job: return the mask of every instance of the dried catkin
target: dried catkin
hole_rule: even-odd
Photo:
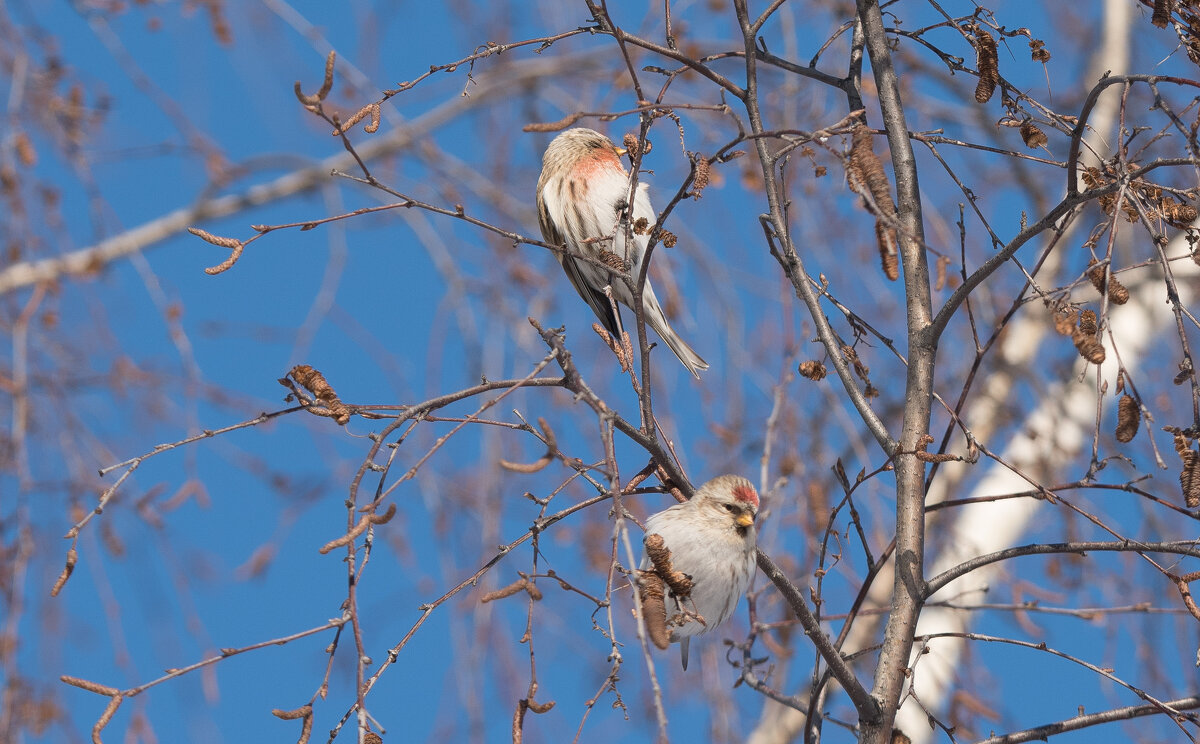
[[[1026,146],[1033,149],[1046,145],[1048,141],[1046,134],[1037,126],[1032,121],[1027,119],[1020,126],[1019,131]]]
[[[626,265],[624,259],[615,253],[604,249],[600,249],[598,259],[600,262],[617,271],[626,272]]]
[[[1168,223],[1175,227],[1183,229],[1189,227],[1191,223],[1197,219],[1197,212],[1196,208],[1188,204],[1179,203],[1172,200],[1164,200],[1162,207],[1164,217]]]
[[[1151,19],[1152,24],[1159,28],[1165,28],[1170,21],[1172,9],[1172,0],[1155,0],[1153,12]]]
[[[975,46],[977,54],[977,66],[979,74],[979,80],[975,93],[975,98],[978,103],[986,103],[992,96],[999,81],[997,44],[994,38],[986,31],[977,27],[973,31],[975,35]]]
[[[1089,362],[1099,365],[1105,361],[1106,357],[1106,352],[1101,342],[1093,336],[1080,332],[1074,336],[1073,340],[1076,347],[1081,356]]]
[[[895,203],[890,194],[890,186],[881,161],[873,150],[873,137],[866,126],[856,125],[852,132],[852,142],[848,166],[848,178],[851,188],[863,195],[867,208],[877,217],[875,229],[883,270],[888,279],[894,281],[899,278],[899,268],[896,230],[892,226],[896,213]]]
[[[1127,443],[1133,440],[1138,430],[1140,421],[1139,408],[1134,398],[1126,393],[1118,401],[1118,420],[1115,435],[1118,442]]]
[[[1051,55],[1049,51],[1045,49],[1044,41],[1036,39],[1029,40],[1029,45],[1032,61],[1044,63],[1049,61]]]
[[[1098,330],[1097,317],[1095,311],[1088,309],[1081,311],[1079,322],[1079,330],[1088,335],[1095,335]]]
[[[665,589],[663,580],[655,573],[651,571],[641,571],[639,577],[639,588],[644,621],[647,632],[655,646],[661,650],[665,650],[669,645],[670,641],[666,623]]]
[[[656,573],[670,589],[675,596],[682,599],[689,597],[694,587],[693,581],[687,575],[675,570],[672,565],[670,550],[666,547],[665,542],[661,535],[654,533],[646,536],[644,543],[645,551],[653,566]]]
[[[1180,475],[1180,485],[1185,498],[1186,505],[1190,508],[1200,507],[1200,454],[1190,449],[1180,453],[1183,465]]]
[[[823,363],[815,360],[809,360],[800,364],[797,371],[804,377],[810,380],[817,381],[821,380],[826,376],[827,372]]]
[[[711,163],[708,158],[701,156],[695,162],[694,171],[693,187],[690,194],[694,199],[699,199],[710,180],[710,171]]]
[[[1072,336],[1075,331],[1079,316],[1078,311],[1068,307],[1064,307],[1056,311],[1053,316],[1053,320],[1056,332],[1064,336]]]
[[[1102,364],[1106,358],[1106,353],[1102,344],[1096,335],[1098,331],[1098,325],[1095,312],[1091,310],[1085,310],[1080,314],[1079,325],[1072,334],[1072,340],[1077,350],[1082,357],[1093,364]]]
[[[1097,263],[1095,259],[1091,259],[1087,275],[1095,289],[1102,294],[1106,294],[1110,302],[1119,305],[1126,304],[1130,297],[1128,289],[1122,285],[1116,277],[1110,274],[1106,280],[1106,273],[1105,266]]]

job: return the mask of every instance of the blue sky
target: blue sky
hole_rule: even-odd
[[[608,401],[633,418],[635,400],[588,328],[592,319],[544,250],[507,243],[457,221],[411,209],[270,235],[253,243],[233,269],[213,278],[202,271],[224,259],[223,250],[181,233],[84,281],[66,281],[47,302],[67,329],[36,332],[38,364],[72,373],[38,400],[39,441],[58,444],[30,450],[31,485],[4,474],[0,487],[31,512],[37,545],[21,627],[20,674],[44,692],[64,673],[127,689],[213,653],[295,633],[337,616],[347,591],[344,556],[316,549],[344,532],[347,487],[381,423],[355,420],[343,430],[328,420],[294,415],[150,458],[80,538],[80,565],[60,598],[47,597],[67,547],[58,539],[117,474],[85,483],[83,475],[190,435],[285,407],[279,377],[299,361],[318,367],[349,403],[408,404],[489,379],[526,375],[546,352],[523,318],[536,314],[546,326],[566,325],[576,359]],[[515,40],[575,27],[587,21],[582,3],[511,16],[488,3],[293,3],[322,38],[314,44],[263,3],[227,4],[233,44],[219,44],[204,9],[135,4],[122,14],[89,16],[83,3],[28,4],[7,11],[18,24],[43,28],[104,119],[85,147],[92,192],[47,132],[29,126],[39,151],[38,178],[60,185],[62,226],[43,229],[55,252],[80,248],[198,201],[211,186],[206,156],[246,168],[218,190],[230,194],[342,151],[341,143],[297,103],[291,86],[319,87],[326,42],[366,75],[366,88],[347,96],[341,75],[332,100],[348,110],[437,64],[462,58],[483,42]],[[762,198],[739,186],[745,160],[725,168],[703,200],[682,202],[675,215],[681,247],[658,257],[676,272],[682,305],[677,328],[714,366],[700,383],[656,350],[656,409],[695,482],[732,469],[757,478],[764,428],[774,385],[794,361],[818,354],[802,312],[764,247],[757,221]],[[400,514],[380,531],[358,596],[373,670],[418,617],[418,605],[436,598],[525,531],[538,510],[522,493],[546,494],[566,476],[564,468],[530,476],[503,475],[494,462],[537,458],[537,442],[488,427],[471,427],[393,495]],[[461,594],[434,613],[371,694],[371,711],[392,733],[386,740],[507,741],[513,707],[528,686],[528,650],[519,644],[527,606],[518,596],[484,606],[477,597],[533,567],[528,544],[504,560],[481,586]],[[499,98],[427,137],[446,170],[432,169],[419,149],[379,167],[379,179],[403,192],[538,238],[531,197],[547,135],[522,133],[524,122],[553,120],[573,110],[623,110],[633,106],[630,91],[581,63],[578,86],[566,75],[532,105],[522,92]],[[159,741],[292,741],[299,727],[269,714],[306,703],[323,677],[331,631],[284,646],[249,653],[159,686],[125,704],[105,732],[106,741],[133,740],[143,715]],[[553,712],[526,717],[530,740],[561,740],[572,735],[608,672],[608,642],[591,624],[595,605],[544,580],[534,622],[540,700],[556,700]],[[778,496],[762,539],[797,570],[812,570],[816,550],[804,541],[805,481],[825,481],[837,456],[851,474],[882,461],[834,390],[802,382],[786,385],[791,432],[822,439]],[[876,298],[884,334],[903,338],[902,297],[853,246],[873,239],[870,225],[836,174],[821,181],[800,161],[794,168],[796,194],[837,193],[792,205],[798,233],[815,265],[838,277],[854,277]],[[675,651],[656,657],[675,740],[695,740],[752,726],[763,699],[735,681],[719,638],[706,638],[689,673],[677,672]],[[302,221],[382,203],[380,193],[332,177],[323,189],[200,225],[216,234],[249,237],[252,225]],[[502,422],[547,417],[570,456],[600,460],[595,418],[561,391],[521,391],[489,413]],[[612,531],[604,507],[576,515],[543,539],[538,565],[603,592],[594,554]],[[629,720],[602,694],[583,728],[582,741],[653,741],[654,729],[640,653],[630,645],[620,687]],[[1102,685],[1062,698],[1062,681],[1038,675],[1004,691],[1021,699],[995,727],[1032,725],[1131,700]],[[1132,666],[1120,633],[1076,618],[1037,618],[1049,643]],[[461,71],[436,76],[394,100],[384,133],[458,98],[467,80]],[[73,688],[59,694],[65,718],[31,741],[80,741],[104,706],[103,697]],[[316,742],[353,702],[352,647],[344,636],[326,701],[317,704]],[[660,206],[686,172],[671,123],[658,123],[652,176]],[[790,106],[799,128],[830,125],[846,113],[836,96],[807,90]],[[929,210],[930,234],[957,252],[953,192],[935,175],[925,183],[942,211]],[[1005,23],[1051,37],[1040,3],[998,3]],[[891,479],[877,479],[861,493],[869,528],[887,528]],[[389,484],[452,426],[430,422],[411,435]],[[848,555],[827,580],[828,600],[844,602],[863,568],[860,555]],[[991,647],[978,649],[975,666],[1001,679],[1028,659]],[[689,149],[716,149],[726,132],[699,114],[689,117]],[[676,15],[699,43],[728,34],[700,19],[701,6],[679,5]],[[583,35],[555,43],[542,58],[596,53],[611,42]],[[799,60],[835,26],[796,14]],[[1005,214],[998,230],[1011,237],[1024,204],[1005,183],[992,203]],[[611,3],[627,27],[653,33],[657,24],[640,3]],[[1047,84],[1041,67],[1002,60],[1006,75],[1032,90]],[[899,368],[880,349],[871,366],[884,394],[898,391]],[[617,457],[627,478],[645,463],[645,455],[621,441]],[[1016,635],[1010,615],[985,615],[979,632]],[[1081,63],[1066,55],[1050,66],[1052,84],[1075,77]],[[632,645],[627,593],[618,593],[617,624]],[[928,130],[954,121],[931,107],[912,126]],[[447,175],[460,165],[503,192],[490,200],[484,184]],[[248,576],[247,562],[264,548],[275,556],[263,572]],[[794,43],[782,24],[766,33],[772,50]],[[952,110],[962,102],[950,88],[925,92]],[[592,492],[576,483],[554,502],[560,508]],[[630,117],[616,123],[588,122],[618,135],[637,125]],[[1176,684],[1195,677],[1185,664],[1162,672]],[[535,58],[528,48],[476,68]],[[930,20],[925,6],[913,6],[905,28]],[[668,503],[657,495],[634,509],[643,515]],[[138,511],[140,498],[154,504],[161,523]],[[724,637],[742,638],[744,610]],[[791,669],[791,690],[808,671],[801,663]],[[723,695],[729,707],[714,710],[704,702]],[[125,392],[109,388],[118,369]],[[505,282],[520,269],[528,283]],[[462,283],[448,286],[447,265]]]

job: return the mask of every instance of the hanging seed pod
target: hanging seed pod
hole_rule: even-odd
[[[953,260],[947,256],[938,256],[935,266],[935,291],[941,291],[945,288],[947,281],[947,269]]]
[[[881,161],[873,150],[872,137],[866,126],[856,125],[852,132],[852,141],[847,170],[848,180],[852,189],[863,196],[867,209],[877,217],[876,228],[877,242],[883,270],[888,279],[894,281],[899,278],[899,270],[896,229],[888,226],[896,215],[895,203],[890,193],[890,186]]]
[[[1042,40],[1032,39],[1028,43],[1030,48],[1031,58],[1033,61],[1043,63],[1048,62],[1051,57],[1050,52],[1045,49],[1045,45]]]
[[[1130,297],[1128,289],[1122,285],[1115,276],[1109,275],[1106,282],[1105,267],[1097,263],[1093,258],[1089,263],[1090,267],[1087,272],[1087,276],[1096,290],[1102,294],[1106,294],[1110,302],[1119,305],[1126,304]]]
[[[705,156],[699,156],[695,163],[695,173],[693,181],[693,187],[689,195],[695,199],[699,199],[710,181],[710,161]]]
[[[626,272],[626,265],[624,259],[615,253],[604,249],[600,249],[598,259],[603,263],[613,269],[622,272]]]
[[[1151,23],[1159,28],[1166,28],[1170,20],[1173,5],[1172,0],[1155,0]]]
[[[18,160],[24,167],[31,167],[37,164],[37,153],[30,138],[26,132],[22,131],[16,135],[14,145]]]
[[[1200,507],[1200,454],[1192,449],[1192,439],[1186,436],[1179,428],[1172,426],[1164,426],[1163,430],[1174,435],[1174,448],[1182,463],[1179,479],[1185,502],[1189,508]]]
[[[975,93],[975,98],[978,103],[986,103],[992,96],[999,81],[997,44],[994,38],[985,30],[976,27],[972,30],[975,36],[975,47],[977,54],[977,66],[979,74],[979,80]]]
[[[1088,309],[1081,312],[1079,322],[1079,329],[1083,334],[1094,336],[1098,331],[1097,317],[1094,311]]]
[[[1140,418],[1138,406],[1134,398],[1125,393],[1119,400],[1118,407],[1118,420],[1115,435],[1117,440],[1122,443],[1127,443],[1133,440],[1139,428]]]
[[[1079,325],[1072,334],[1072,340],[1078,352],[1085,360],[1098,365],[1103,363],[1106,358],[1106,353],[1101,341],[1097,338],[1098,328],[1096,313],[1091,310],[1083,310],[1080,316]]]
[[[873,138],[868,128],[857,124],[853,130],[849,164],[852,178],[856,181],[857,191],[869,194],[876,209],[884,213],[895,213],[894,202],[890,194],[890,186],[881,161],[873,150]]]
[[[1190,449],[1180,453],[1183,464],[1179,478],[1186,505],[1190,508],[1200,507],[1200,454]]]
[[[639,155],[644,156],[651,151],[652,146],[649,140],[646,141],[643,150],[636,135],[630,133],[626,133],[623,138],[623,145],[625,150],[632,155]]]
[[[316,415],[326,415],[332,418],[340,425],[345,425],[350,419],[352,415],[352,410],[339,399],[335,391],[320,372],[309,365],[300,364],[293,367],[288,374],[295,383],[308,390],[325,409],[324,412],[312,410]],[[286,377],[277,381],[286,387],[291,387]]]
[[[1029,148],[1034,149],[1046,145],[1048,141],[1046,134],[1030,120],[1026,119],[1020,126],[1019,130],[1024,143]]]
[[[515,595],[526,589],[528,583],[527,579],[523,578],[505,587],[486,593],[480,599],[480,603],[487,603]]]
[[[654,572],[659,576],[676,597],[684,599],[690,596],[695,584],[689,576],[674,569],[671,560],[671,553],[662,536],[655,532],[646,536],[644,543],[646,554],[654,568]]]
[[[1101,342],[1093,336],[1080,332],[1075,335],[1073,339],[1075,347],[1081,356],[1090,363],[1100,365],[1106,360],[1106,352]]]
[[[802,376],[810,380],[817,381],[824,379],[827,373],[825,366],[822,362],[814,360],[811,360],[800,363],[798,371]]]
[[[651,640],[658,649],[663,650],[669,647],[670,640],[666,624],[667,619],[665,601],[665,588],[663,580],[654,571],[641,571],[639,577],[638,583],[642,604],[643,616],[647,632]]]
[[[875,229],[881,261],[881,267],[886,277],[891,281],[896,281],[899,277],[899,261],[897,248],[895,244],[895,230],[885,226],[881,221],[877,221]]]
[[[1179,203],[1172,200],[1164,200],[1161,208],[1165,219],[1171,225],[1176,228],[1185,229],[1193,222],[1197,219],[1197,212],[1196,208],[1188,204]]]
[[[1078,311],[1065,306],[1054,313],[1053,320],[1056,332],[1064,336],[1071,336],[1074,334],[1078,321],[1079,316]]]

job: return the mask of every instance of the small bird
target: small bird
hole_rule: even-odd
[[[545,151],[536,197],[541,231],[546,242],[567,247],[558,258],[574,288],[587,302],[609,333],[619,338],[622,328],[620,316],[605,295],[604,288],[611,283],[614,299],[632,309],[633,294],[629,284],[601,266],[576,257],[583,256],[603,262],[622,264],[635,280],[641,269],[649,239],[649,229],[633,230],[631,242],[626,240],[627,226],[619,221],[628,208],[630,178],[620,159],[626,151],[598,132],[585,128],[573,128],[558,135]],[[646,323],[655,331],[695,377],[709,366],[671,327],[648,279],[642,293],[642,307]],[[634,225],[644,218],[646,227],[656,224],[657,216],[649,201],[647,183],[639,182],[629,220]]]
[[[687,670],[690,636],[711,631],[728,619],[747,590],[756,565],[756,533],[754,521],[759,505],[758,493],[748,479],[729,474],[716,477],[699,487],[691,500],[670,507],[649,517],[646,522],[646,536],[660,534],[669,550],[672,569],[688,576],[693,584],[690,596],[682,601],[669,591],[667,595],[667,614],[676,616],[668,621],[669,641],[680,643],[682,667]],[[652,570],[648,554],[642,561],[642,570]],[[688,614],[701,615],[703,624]]]

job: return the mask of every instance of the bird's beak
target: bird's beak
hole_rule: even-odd
[[[619,157],[625,156],[628,152],[628,150],[622,147],[614,145],[614,148]]]
[[[747,512],[742,512],[735,518],[735,522],[742,527],[748,527],[754,524],[754,516]]]

